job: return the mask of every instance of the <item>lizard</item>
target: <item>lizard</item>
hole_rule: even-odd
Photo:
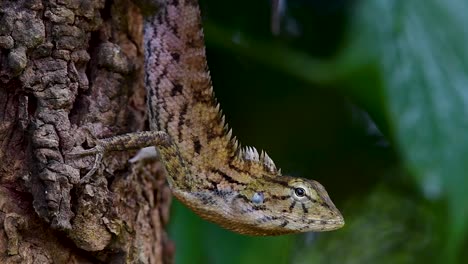
[[[257,236],[278,235],[312,231],[327,231],[341,228],[344,224],[344,219],[321,184],[313,180],[282,175],[281,169],[277,169],[272,159],[263,151],[259,153],[254,147],[241,147],[227,124],[214,94],[206,58],[204,38],[200,11],[197,0],[167,0],[162,3],[156,0],[160,10],[144,19],[145,81],[150,131],[136,132],[98,140],[95,147],[81,151],[80,155],[96,155],[94,166],[81,180],[86,181],[94,174],[104,155],[112,151],[122,151],[149,146],[156,147],[167,173],[167,181],[174,196],[201,217],[240,234]]]

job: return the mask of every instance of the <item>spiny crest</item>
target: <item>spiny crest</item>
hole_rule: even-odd
[[[277,169],[273,161],[263,149],[259,155],[258,151],[253,147],[249,147],[241,148],[241,147],[236,137],[232,135],[232,130],[225,121],[225,117],[222,112],[220,105],[215,96],[212,85],[210,91],[212,95],[213,104],[215,105],[215,108],[218,113],[218,117],[220,124],[223,128],[225,137],[229,140],[234,156],[235,154],[239,160],[246,161],[256,163],[262,166],[268,172],[277,175],[281,175],[281,170]]]
[[[213,105],[214,105],[216,110],[218,114],[218,119],[220,123],[220,124],[223,128],[224,132],[224,134],[229,141],[230,144],[233,151],[233,153],[237,153],[239,148],[239,144],[235,136],[232,135],[232,129],[230,129],[228,124],[227,124],[225,120],[225,115],[224,117],[221,107],[220,109],[220,104],[215,96],[213,89],[213,86],[210,86],[210,92],[212,96]]]
[[[258,162],[260,161],[260,157],[258,152],[254,147],[246,146],[245,148],[241,149],[240,154],[241,157],[245,160],[251,161]]]
[[[281,175],[281,170],[278,170],[275,165],[273,161],[268,155],[265,151],[262,150],[259,155],[259,153],[254,146],[252,147],[249,146],[239,149],[238,154],[237,154],[239,159],[246,161],[257,163],[263,166],[266,171],[267,171],[274,174]]]

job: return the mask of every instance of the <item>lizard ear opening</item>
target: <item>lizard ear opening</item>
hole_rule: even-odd
[[[259,204],[263,203],[264,199],[264,197],[263,192],[256,192],[252,197],[251,201],[255,204]]]

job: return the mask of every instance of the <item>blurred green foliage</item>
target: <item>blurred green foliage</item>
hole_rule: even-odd
[[[283,16],[281,33],[275,37],[270,30],[270,1],[226,1],[202,0],[209,63],[217,96],[235,133],[243,144],[265,149],[286,174],[316,179],[322,183],[345,216],[346,226],[334,232],[277,237],[249,237],[237,235],[204,221],[177,203],[174,209],[170,230],[177,247],[176,263],[463,263],[467,260],[468,196],[468,144],[466,139],[468,132],[468,2],[461,0],[364,0],[356,1],[334,0],[285,0],[287,8]]]

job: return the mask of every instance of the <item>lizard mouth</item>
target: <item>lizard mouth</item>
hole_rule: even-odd
[[[327,221],[327,224],[325,229],[323,230],[329,231],[338,229],[342,228],[345,224],[344,219],[339,219],[341,220],[333,220]]]
[[[310,219],[307,224],[304,228],[309,229],[313,231],[329,231],[338,229],[344,226],[345,222],[343,217],[336,217],[338,218],[330,219]]]

